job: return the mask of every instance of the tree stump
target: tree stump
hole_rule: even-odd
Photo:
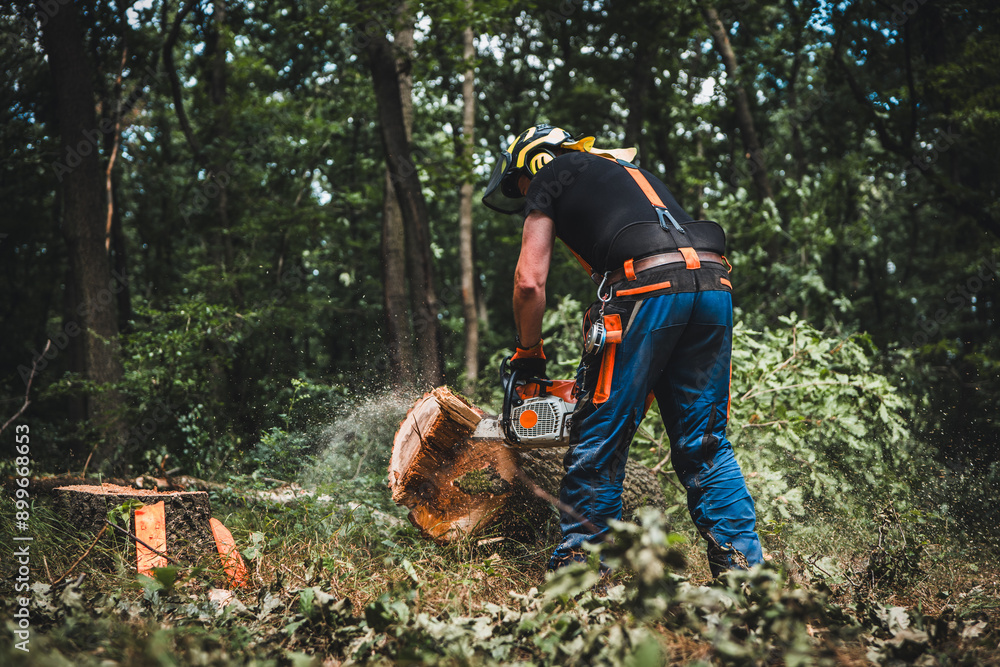
[[[410,509],[409,519],[426,536],[439,543],[445,543],[477,535],[491,527],[499,533],[523,539],[527,533],[550,538],[544,528],[557,513],[545,497],[558,498],[564,472],[562,464],[565,449],[513,450],[497,439],[470,439],[471,434],[485,413],[442,386],[418,399],[396,432],[389,469],[389,485],[394,501]],[[645,505],[667,506],[659,481],[649,469],[633,461],[627,461],[623,496],[624,516]]]
[[[107,484],[98,486],[88,485],[63,486],[55,489],[55,510],[79,529],[96,533],[103,525],[109,511],[130,500],[137,500],[146,504],[163,501],[165,506],[167,549],[167,555],[178,560],[189,560],[194,562],[207,555],[214,556],[216,549],[210,523],[211,514],[208,494],[204,492],[160,492]],[[134,533],[134,515],[130,519],[130,531]]]

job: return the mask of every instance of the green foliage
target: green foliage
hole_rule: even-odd
[[[505,603],[479,603],[475,609],[431,608],[421,602],[431,585],[424,572],[403,556],[393,587],[358,608],[348,598],[332,593],[337,579],[327,580],[324,569],[308,563],[297,564],[295,582],[281,580],[223,604],[181,588],[175,572],[158,571],[139,600],[119,593],[98,594],[72,580],[54,585],[35,583],[31,595],[33,631],[30,659],[13,648],[8,637],[0,640],[0,653],[13,666],[54,659],[71,646],[77,664],[96,665],[108,660],[133,664],[293,664],[306,655],[353,664],[602,665],[655,665],[682,660],[692,646],[698,646],[706,664],[739,665],[779,661],[791,665],[831,664],[867,649],[870,661],[886,665],[935,659],[973,665],[995,658],[995,627],[977,615],[948,608],[935,615],[861,599],[852,614],[836,603],[822,582],[794,585],[782,570],[768,565],[746,572],[734,571],[705,586],[677,573],[684,563],[678,548],[682,542],[659,512],[648,510],[641,514],[642,526],[617,522],[612,527],[613,541],[597,549],[616,570],[611,580],[602,578],[593,565],[575,564],[551,574],[543,587],[510,593]],[[13,608],[11,600],[5,597],[3,615]],[[383,537],[400,533],[383,529]]]
[[[734,333],[732,398],[730,437],[745,462],[752,491],[758,501],[758,513],[767,520],[800,519],[810,516],[859,516],[881,502],[893,500],[901,510],[917,505],[915,494],[926,483],[933,468],[932,451],[908,430],[914,407],[878,369],[876,351],[866,337],[829,338],[792,315],[781,319],[786,328],[756,332],[737,326]]]
[[[137,509],[143,507],[144,503],[136,499],[128,499],[120,505],[109,510],[107,514],[107,521],[117,526],[124,528],[128,528],[131,522],[132,513]]]
[[[716,662],[823,662],[840,629],[812,636],[799,617],[857,632],[836,616],[822,587],[797,587],[769,568],[710,587],[692,586],[673,572],[678,545],[652,516],[643,529],[619,527],[617,552],[605,552],[635,578],[601,596],[586,592],[597,572],[578,568],[508,605],[444,611],[420,602],[432,585],[472,579],[493,565],[429,574],[425,562],[442,560],[406,528],[381,485],[391,437],[414,392],[388,390],[380,262],[385,159],[365,46],[372,33],[395,33],[395,3],[301,2],[227,3],[225,17],[200,2],[180,23],[172,54],[180,88],[179,104],[165,75],[164,41],[179,7],[155,0],[121,11],[112,3],[76,3],[101,123],[122,121],[118,142],[108,132],[92,147],[111,176],[113,222],[109,257],[127,274],[127,293],[117,294],[123,380],[113,387],[88,383],[78,315],[62,183],[55,97],[31,2],[8,3],[0,10],[1,52],[11,83],[0,92],[3,220],[0,231],[0,310],[0,400],[13,412],[25,401],[26,373],[49,337],[55,344],[33,381],[28,412],[35,470],[179,471],[234,482],[212,500],[244,503],[241,484],[261,493],[280,480],[301,480],[334,500],[336,509],[303,503],[240,518],[253,565],[263,567],[283,544],[323,543],[326,579],[277,583],[247,607],[222,612],[203,600],[182,599],[186,580],[135,601],[138,590],[120,552],[99,562],[120,572],[126,592],[105,599],[64,583],[38,588],[39,653],[56,663],[88,646],[80,662],[295,664],[324,641],[339,658],[388,663],[400,655],[433,662],[654,663],[666,658],[659,631],[668,626],[710,645]],[[965,557],[938,551],[943,535],[962,535],[965,554],[994,556],[998,547],[998,367],[998,104],[1000,11],[990,2],[945,0],[897,8],[874,2],[718,5],[740,67],[729,73],[712,49],[699,7],[682,3],[543,2],[450,2],[415,5],[413,160],[427,199],[448,383],[464,372],[457,215],[459,182],[484,182],[498,144],[543,119],[598,138],[598,145],[637,144],[640,164],[662,177],[689,213],[719,220],[727,230],[737,312],[730,433],[756,500],[765,542],[784,552],[824,528],[841,540],[795,561],[834,587],[848,582],[864,601],[857,614],[875,663],[927,662],[976,661],[984,631],[978,620],[880,605],[875,598],[919,590],[932,568]],[[477,403],[499,406],[495,369],[511,339],[510,280],[518,250],[521,223],[475,206],[475,284],[483,306]],[[551,377],[573,378],[580,349],[580,312],[594,292],[568,253],[560,249],[553,259],[544,329]],[[477,36],[475,154],[459,157],[463,62],[459,34],[471,20]],[[102,425],[85,422],[88,395],[116,398],[123,432],[107,458],[88,462]],[[736,84],[747,93],[762,146],[749,157],[733,109]],[[670,445],[652,418],[631,453],[647,464],[661,460]],[[378,560],[402,582],[377,582],[371,562],[346,568],[352,548]],[[355,612],[330,585],[363,588]],[[751,176],[764,167],[775,196],[762,198]],[[683,513],[683,491],[666,482],[666,491]]]
[[[143,574],[138,575],[139,582],[143,589],[145,599],[158,599],[159,594],[168,595],[172,593],[177,582],[179,569],[175,566],[167,566],[165,567],[156,567],[152,569],[153,574],[152,578]]]

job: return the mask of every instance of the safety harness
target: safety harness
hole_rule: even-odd
[[[670,212],[647,178],[636,165],[623,159],[594,153],[600,157],[613,161],[622,166],[638,186],[656,212],[660,228],[669,235],[677,249],[638,259],[627,259],[622,268],[598,274],[575,250],[569,249],[596,284],[610,286],[625,279],[636,280],[636,273],[659,266],[684,261],[686,269],[692,270],[701,268],[701,262],[715,263],[726,267],[729,272],[733,268],[722,254],[709,251],[698,251],[692,246],[689,233]],[[628,290],[620,290],[616,293],[622,296],[632,293]]]
[[[588,353],[603,352],[592,399],[595,406],[605,402],[610,398],[616,351],[630,322],[624,326],[620,314],[605,314],[605,305],[615,296],[635,296],[671,288],[671,283],[667,281],[637,287],[612,289],[613,285],[623,280],[636,281],[637,273],[659,266],[683,261],[687,270],[701,269],[703,262],[717,263],[731,271],[732,267],[722,254],[709,251],[699,251],[694,248],[687,230],[676,220],[644,174],[633,164],[623,159],[602,155],[606,159],[612,160],[623,167],[636,183],[656,212],[660,228],[670,235],[677,249],[637,259],[631,258],[625,261],[622,268],[608,271],[602,274],[595,272],[579,254],[573,251],[574,255],[598,286],[597,294],[600,304],[598,319],[590,326],[585,347]],[[731,282],[721,277],[720,282],[731,289]],[[652,401],[651,392],[644,407],[647,411]],[[600,344],[591,344],[598,339]]]

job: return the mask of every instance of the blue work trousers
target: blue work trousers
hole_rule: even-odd
[[[602,356],[583,360],[578,378],[580,401],[574,414],[573,442],[564,459],[566,473],[559,498],[577,514],[561,512],[562,541],[550,559],[550,569],[583,557],[582,543],[604,540],[608,520],[622,518],[621,496],[629,445],[646,411],[648,394],[654,393],[669,437],[673,465],[687,493],[688,510],[700,534],[707,540],[709,563],[714,576],[731,568],[746,568],[762,561],[754,505],[726,434],[729,408],[732,335],[732,304],[729,290],[717,290],[661,294],[642,301],[631,301],[618,310],[624,331],[620,343],[606,348],[602,355],[613,354],[613,365]],[[608,312],[616,310],[616,299],[608,303]]]

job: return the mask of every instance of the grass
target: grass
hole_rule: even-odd
[[[517,663],[618,664],[649,653],[670,664],[740,664],[744,660],[783,664],[865,664],[869,650],[881,646],[883,665],[926,655],[943,662],[1000,662],[996,625],[1000,615],[1000,569],[973,544],[933,534],[933,527],[908,526],[883,534],[880,547],[876,525],[818,523],[807,530],[763,529],[765,548],[778,568],[749,588],[746,580],[726,587],[711,581],[703,551],[684,512],[674,513],[672,526],[684,539],[669,547],[688,563],[682,577],[668,587],[644,585],[644,567],[661,558],[666,547],[635,542],[625,564],[600,588],[612,597],[595,599],[582,572],[557,584],[561,594],[546,593],[545,565],[551,545],[517,543],[509,539],[438,546],[422,538],[389,499],[379,477],[373,475],[326,486],[334,502],[302,501],[287,506],[253,501],[236,492],[215,494],[212,508],[243,548],[252,583],[238,594],[241,605],[221,614],[207,596],[213,588],[226,587],[225,578],[213,553],[181,570],[172,591],[155,581],[140,581],[134,573],[134,553],[124,539],[108,533],[66,579],[83,578],[78,588],[59,579],[93,542],[38,502],[32,513],[32,581],[57,585],[34,593],[32,653],[14,650],[11,632],[0,641],[0,660],[6,664],[154,665],[177,664],[314,664],[339,664],[348,649],[372,664],[433,658],[441,664]],[[927,640],[911,647],[898,628],[878,620],[891,606],[910,609],[910,630],[924,632]],[[0,567],[4,622],[11,622],[15,565],[6,544]],[[838,615],[846,610],[860,620],[855,629]],[[912,563],[903,556],[918,543],[923,549]],[[1,522],[13,514],[4,499]],[[350,510],[346,504],[360,498],[365,504]],[[715,611],[719,595],[732,600]]]

